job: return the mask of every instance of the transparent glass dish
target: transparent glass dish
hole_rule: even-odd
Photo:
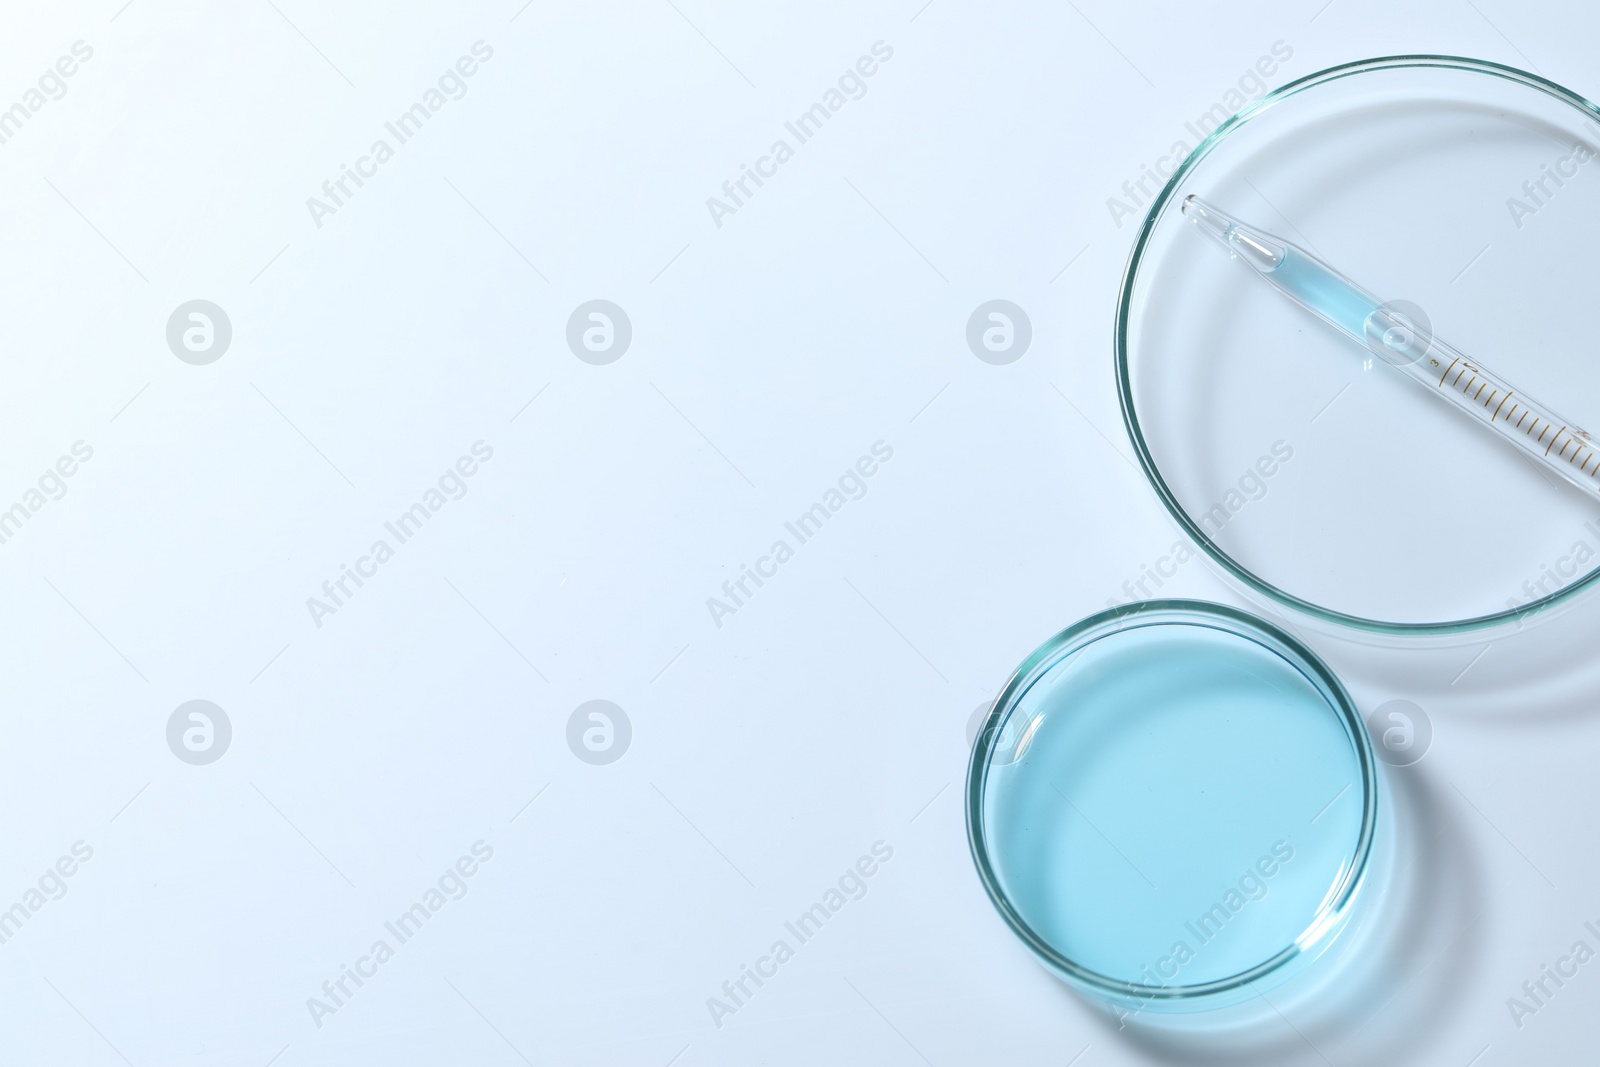
[[[969,844],[983,885],[1004,920],[1048,968],[1074,987],[1127,1013],[1199,1011],[1237,1003],[1286,981],[1324,953],[1346,927],[1366,878],[1378,824],[1379,780],[1368,737],[1346,689],[1313,652],[1281,630],[1236,609],[1195,601],[1152,601],[1095,614],[1052,638],[1026,659],[1001,692],[974,746],[965,796]]]
[[[1419,308],[1434,331],[1583,425],[1600,430],[1600,362],[1591,357],[1592,252],[1600,239],[1600,108],[1540,77],[1494,63],[1445,56],[1402,56],[1358,62],[1310,75],[1263,97],[1207,135],[1153,199],[1125,273],[1116,323],[1116,375],[1122,411],[1139,463],[1173,519],[1248,596],[1331,629],[1391,637],[1490,636],[1573,604],[1600,579],[1600,506],[1251,276],[1184,223],[1180,203],[1191,193],[1319,255],[1384,299]]]

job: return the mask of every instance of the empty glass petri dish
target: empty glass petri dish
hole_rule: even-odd
[[[969,843],[983,885],[1007,924],[1051,970],[1079,990],[1128,1011],[1195,1011],[1235,1004],[1286,981],[1324,953],[1345,927],[1366,880],[1378,822],[1379,782],[1368,737],[1347,691],[1315,654],[1280,629],[1236,609],[1195,601],[1151,601],[1094,615],[1050,639],[1023,662],[998,697],[973,751],[965,796]]]
[[[1490,62],[1446,56],[1401,56],[1358,62],[1318,72],[1263,97],[1205,136],[1152,199],[1124,278],[1116,325],[1116,375],[1124,420],[1143,470],[1173,519],[1245,594],[1329,632],[1466,640],[1570,606],[1600,578],[1600,505],[1585,494],[1313,315],[1226,256],[1182,217],[1182,202],[1192,194],[1263,233],[1313,253],[1383,300],[1408,308],[1431,332],[1559,410],[1571,423],[1600,431],[1600,361],[1591,360],[1592,250],[1600,244],[1600,109],[1581,96],[1538,76]]]

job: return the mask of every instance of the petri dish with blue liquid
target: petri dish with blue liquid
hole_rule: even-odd
[[[1311,650],[1266,621],[1231,608],[1194,601],[1150,601],[1091,616],[1053,638],[1024,661],[997,699],[973,751],[967,790],[968,836],[981,880],[1004,920],[1051,970],[1081,991],[1130,1011],[1177,1012],[1213,1009],[1255,997],[1289,979],[1339,938],[1365,882],[1378,819],[1378,778],[1368,738],[1346,689]]]

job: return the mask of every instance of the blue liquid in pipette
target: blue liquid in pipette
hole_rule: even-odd
[[[1523,455],[1591,495],[1600,497],[1600,448],[1589,433],[1432,334],[1425,312],[1405,301],[1380,303],[1362,287],[1288,242],[1246,224],[1192,194],[1183,199],[1182,213],[1196,231],[1223,247],[1231,257],[1247,265],[1269,283],[1410,378],[1522,451]]]
[[[1381,305],[1350,285],[1347,281],[1291,246],[1285,249],[1282,261],[1271,273],[1273,279],[1303,303],[1341,329],[1358,339],[1364,336],[1368,319]]]
[[[1272,958],[1295,943],[1354,859],[1364,813],[1359,755],[1325,696],[1289,660],[1247,638],[1201,625],[1165,625],[1118,631],[1070,655],[1038,680],[1010,714],[1035,725],[1017,761],[990,767],[982,814],[996,877],[1024,921],[1068,958],[1106,977],[1148,985],[1192,985],[1234,976]]]

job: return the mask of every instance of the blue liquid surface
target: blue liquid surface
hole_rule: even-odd
[[[1354,859],[1363,817],[1360,759],[1332,705],[1293,663],[1249,638],[1202,625],[1170,624],[1136,627],[1102,637],[1056,663],[1017,702],[1004,726],[987,779],[981,807],[990,860],[1002,890],[1026,924],[1066,957],[1103,976],[1151,986],[1188,986],[1233,976],[1275,957],[1303,934]]]

